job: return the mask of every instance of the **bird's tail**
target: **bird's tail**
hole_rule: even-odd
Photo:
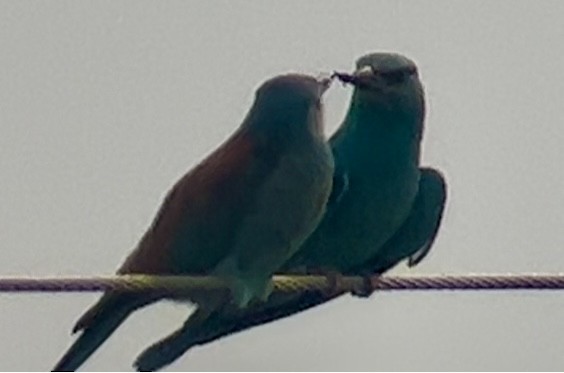
[[[155,371],[171,363],[184,353],[188,349],[197,344],[199,340],[199,334],[198,330],[203,326],[205,327],[208,323],[218,316],[216,313],[203,310],[202,308],[198,308],[185,322],[181,327],[171,334],[147,348],[136,360],[134,364],[135,368],[139,371]]]
[[[113,332],[128,316],[132,312],[136,309],[150,302],[149,299],[120,294],[110,294],[106,294],[79,319],[73,329],[73,333],[83,331],[77,339],[58,362],[53,369],[53,371],[74,371],[79,368],[81,364],[91,356],[96,350]]]
[[[207,313],[203,319],[197,311],[191,315],[184,325],[173,333],[144,350],[135,361],[134,366],[139,371],[154,371],[162,368],[170,364],[190,349],[196,346],[209,343],[226,336],[303,311],[330,300],[339,295],[331,296],[315,292],[304,296],[292,297],[285,296],[277,299],[275,293],[266,304],[256,305],[245,310],[232,307],[228,309],[221,308],[211,313]]]

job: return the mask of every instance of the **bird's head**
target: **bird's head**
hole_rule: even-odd
[[[322,96],[331,84],[332,78],[315,78],[311,76],[299,74],[288,74],[275,77],[262,84],[256,92],[255,102],[250,115],[254,115],[256,120],[250,121],[261,126],[275,127],[279,130],[301,131],[301,127],[313,132],[323,134],[322,107]]]
[[[418,75],[417,67],[413,61],[402,55],[390,53],[372,53],[359,58],[356,63],[356,70],[351,74],[337,72],[333,75],[343,82],[355,86],[355,96],[359,98],[358,102],[369,106],[391,111],[413,111],[424,115],[424,94],[423,87]]]

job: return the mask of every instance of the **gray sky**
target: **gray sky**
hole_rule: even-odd
[[[0,10],[0,275],[96,275],[113,273],[150,223],[166,191],[179,177],[211,151],[239,125],[251,102],[254,89],[270,76],[290,71],[314,73],[336,69],[350,70],[356,57],[371,51],[397,51],[417,61],[427,92],[429,111],[424,142],[423,162],[441,168],[448,178],[449,200],[443,226],[431,255],[411,273],[528,272],[563,272],[564,173],[562,169],[564,65],[564,2],[483,1],[295,2],[158,2],[124,1],[59,2],[3,1]],[[564,365],[564,295],[556,292],[442,293],[378,293],[367,301],[346,297],[300,315],[195,349],[168,369],[177,370],[561,370]],[[72,341],[69,332],[75,320],[99,295],[26,295],[0,295],[0,370],[49,370]],[[85,365],[85,370],[127,370],[142,349],[180,324],[190,308],[163,303],[135,313]],[[326,98],[326,118],[330,132],[340,123],[350,91],[336,84]]]

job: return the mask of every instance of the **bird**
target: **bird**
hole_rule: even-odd
[[[409,266],[415,266],[426,257],[438,233],[446,201],[446,181],[441,172],[433,168],[420,166],[420,146],[423,134],[425,111],[424,89],[415,62],[401,54],[377,52],[359,57],[353,74],[335,73],[341,81],[354,87],[349,107],[342,124],[329,141],[336,161],[333,189],[323,220],[301,249],[285,264],[280,273],[314,272],[318,269],[349,275],[367,276],[381,274],[407,258]],[[139,371],[157,370],[171,363],[192,347],[212,342],[220,338],[297,313],[329,301],[344,294],[339,292],[333,294],[308,292],[300,295],[274,294],[267,302],[242,310],[227,306],[217,310],[201,324],[190,317],[180,328],[143,351],[133,365]],[[368,296],[371,292],[365,291],[356,295]]]
[[[250,302],[267,299],[271,289],[271,276],[293,255],[321,221],[331,192],[334,172],[334,160],[324,133],[322,96],[331,84],[330,78],[316,78],[306,75],[292,73],[277,76],[266,81],[256,91],[254,102],[240,126],[219,148],[181,178],[167,194],[152,223],[136,247],[118,270],[118,274],[180,275],[184,274],[218,276],[229,284],[232,296],[206,296],[196,299],[189,299],[197,305],[199,315],[203,318],[225,304],[230,304],[237,309],[245,308]],[[111,334],[134,310],[164,298],[163,294],[137,294],[109,291],[77,321],[72,333],[81,331],[80,335],[55,366],[53,371],[72,371],[77,369]]]

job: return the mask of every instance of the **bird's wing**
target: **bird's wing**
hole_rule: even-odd
[[[358,268],[354,268],[351,272],[355,274],[362,273],[371,274],[384,273],[402,260],[407,258],[410,266],[418,264],[428,254],[437,235],[442,220],[447,194],[445,179],[439,171],[431,168],[422,168],[419,184],[419,189],[410,214],[400,228],[372,259]]]
[[[179,180],[166,197],[155,219],[135,250],[131,253],[119,270],[118,274],[129,274],[133,273],[150,274],[207,273],[226,254],[241,217],[253,204],[253,196],[257,189],[266,179],[277,161],[277,153],[268,151],[268,145],[250,137],[245,132],[239,131],[199,165]],[[83,332],[56,365],[54,371],[67,371],[77,369],[113,332],[127,317],[131,312],[159,298],[157,295],[141,297],[117,292],[106,292],[77,322],[72,332]]]
[[[178,181],[167,196],[151,226],[135,250],[131,254],[120,269],[118,273],[175,273],[206,274],[228,253],[242,219],[254,206],[254,199],[260,186],[267,180],[275,168],[280,156],[265,140],[240,130],[205,160]]]
[[[136,368],[141,371],[156,370],[171,363],[192,347],[212,342],[218,339],[253,327],[284,318],[327,302],[341,295],[343,293],[330,296],[322,293],[310,293],[297,296],[289,296],[281,294],[273,294],[267,303],[243,311],[232,308],[218,310],[211,314],[204,322],[195,324],[188,320],[183,326],[172,334],[146,349],[137,359],[135,363]],[[446,186],[443,176],[436,170],[423,168],[421,172],[420,187],[410,215],[392,239],[384,245],[381,251],[382,254],[366,263],[362,267],[353,269],[352,274],[382,273],[404,259],[414,257],[420,261],[423,257],[418,253],[428,253],[440,226],[446,198]]]
[[[425,217],[421,219],[425,222],[420,229],[420,239],[423,243],[419,249],[408,257],[408,266],[413,267],[420,263],[429,253],[438,234],[438,231],[443,217],[447,195],[446,181],[443,175],[437,170],[429,168],[423,168],[422,173],[424,180],[420,184],[420,188],[424,188],[427,190],[422,193],[428,196],[424,201],[425,207],[421,209],[424,216]]]

